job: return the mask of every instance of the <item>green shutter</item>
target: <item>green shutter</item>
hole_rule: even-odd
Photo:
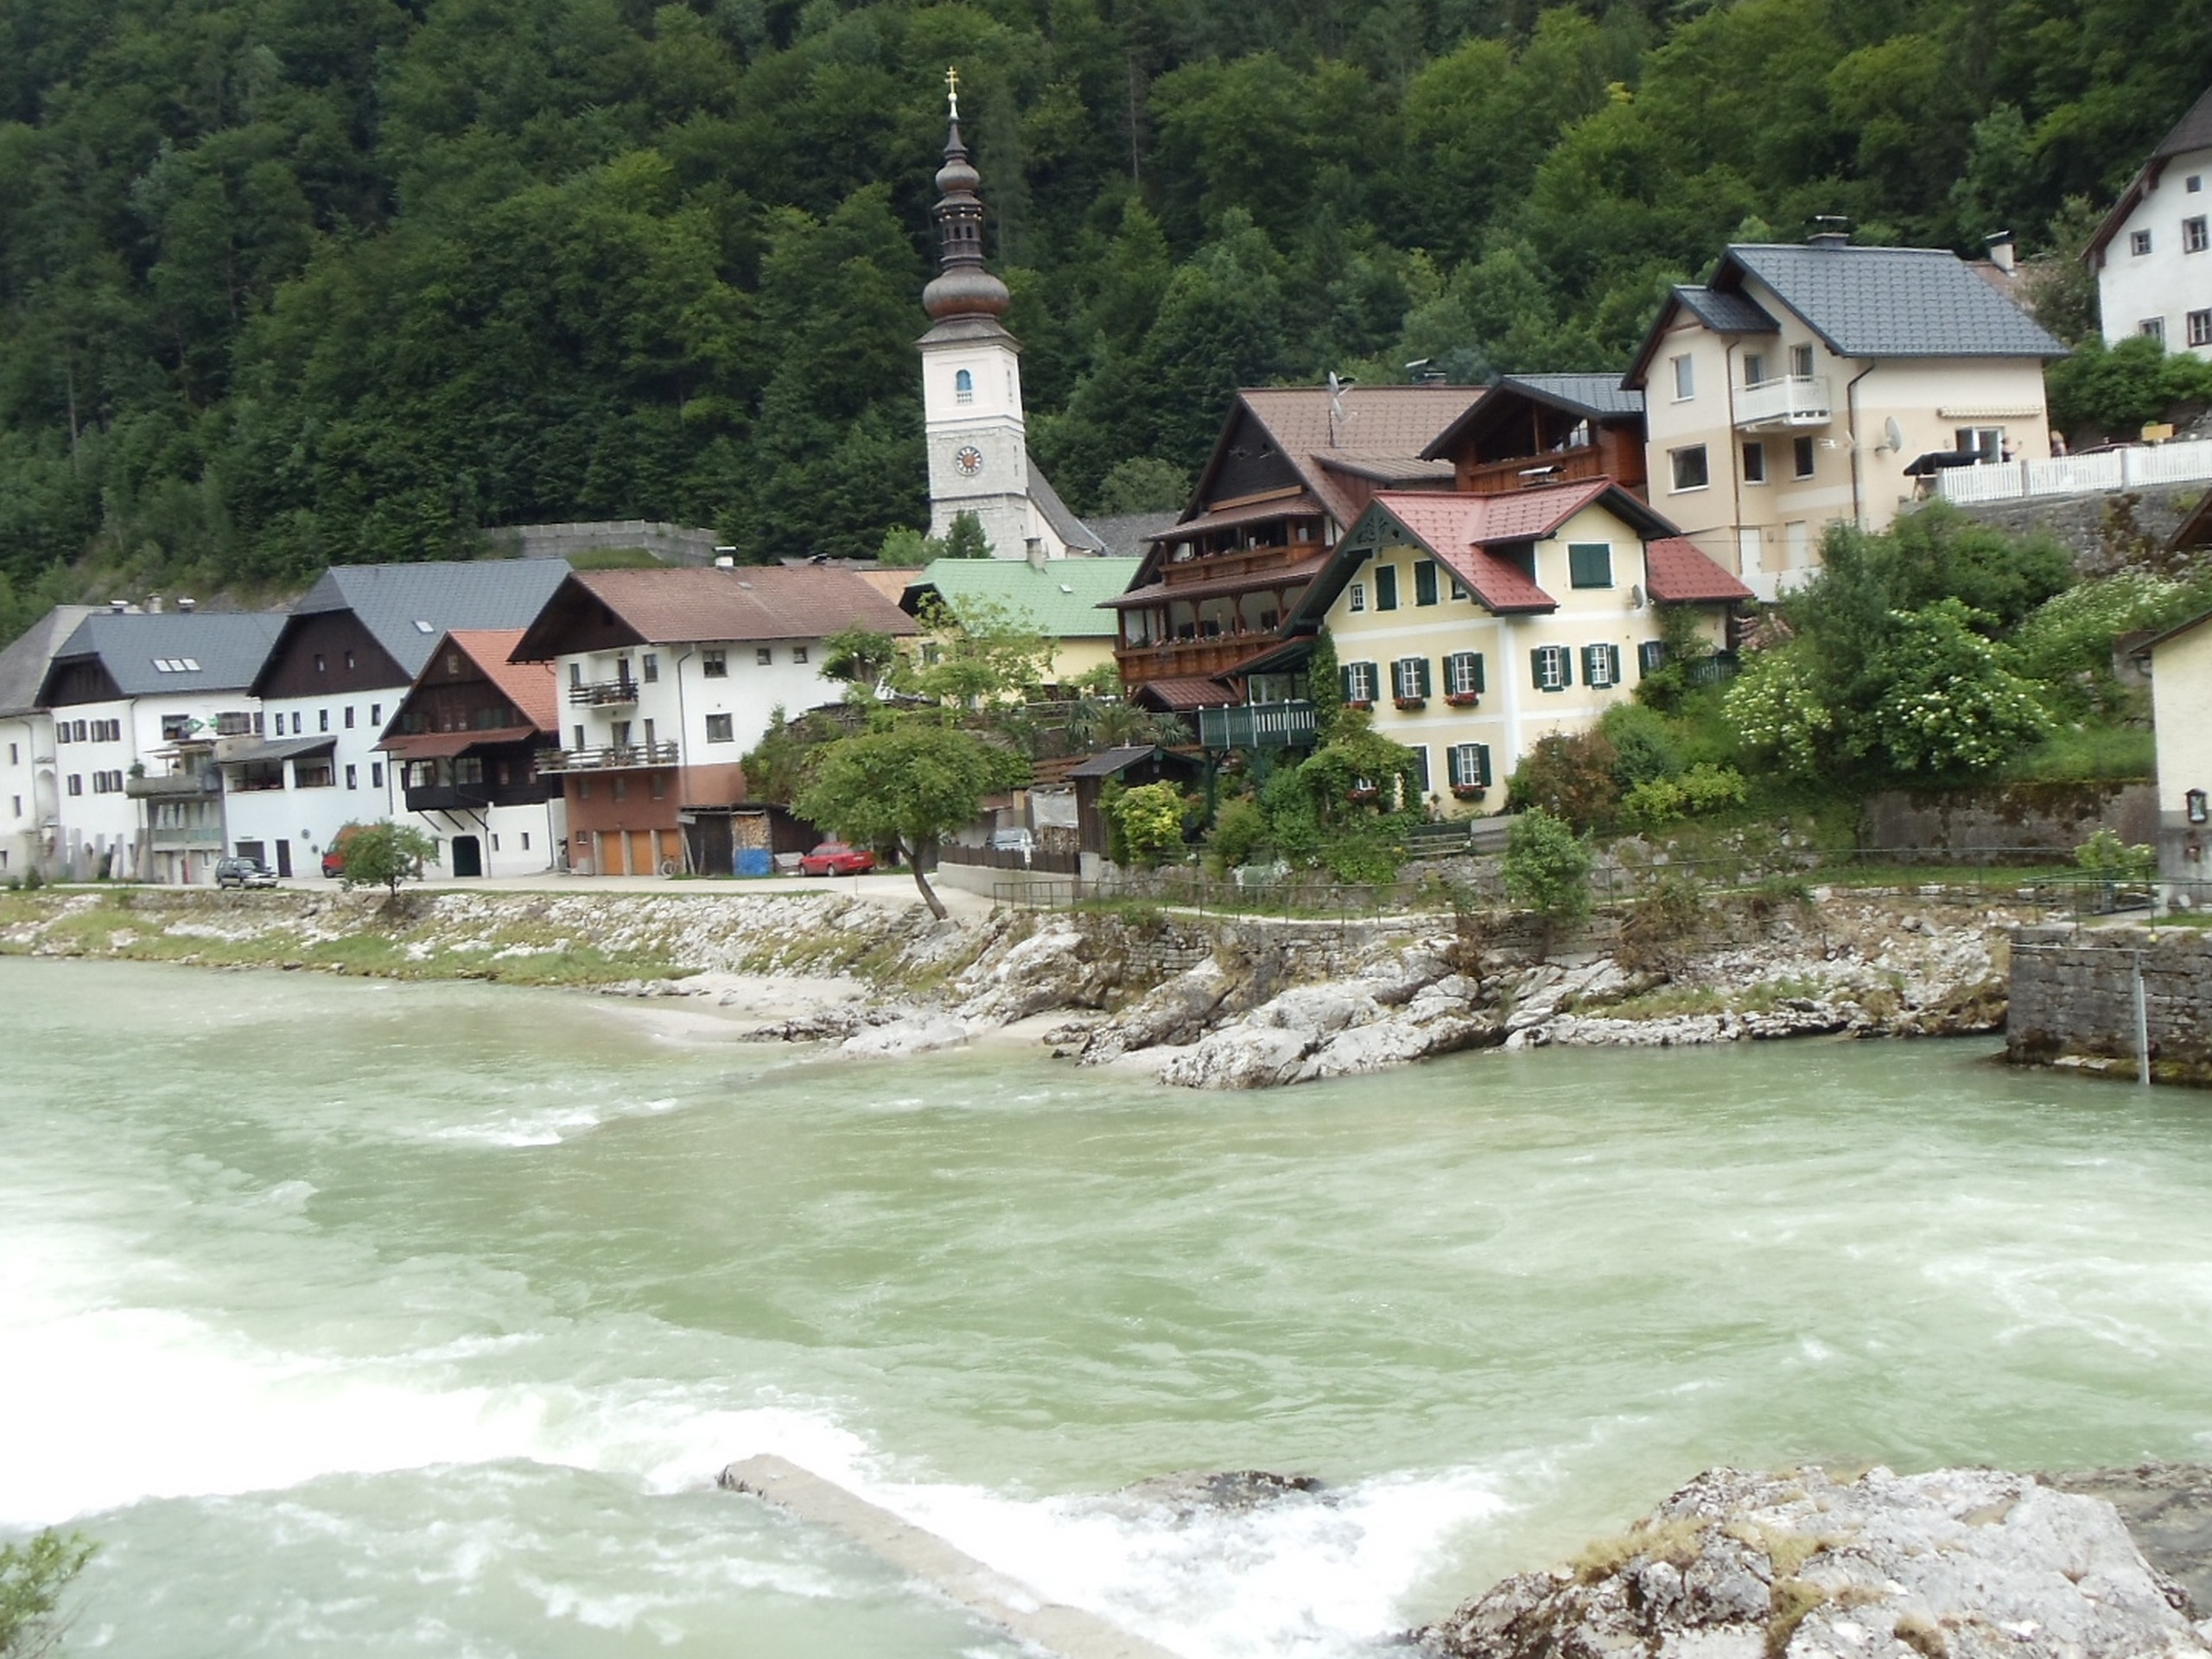
[[[1491,751],[1489,745],[1475,745],[1478,774],[1475,782],[1479,786],[1489,787],[1492,781]]]
[[[1473,686],[1476,692],[1480,694],[1486,691],[1484,653],[1471,652],[1473,666]]]
[[[1391,611],[1397,607],[1396,568],[1389,565],[1377,565],[1375,570],[1376,610],[1381,611]]]
[[[1349,663],[1339,666],[1340,696],[1346,703],[1356,700],[1353,665]]]
[[[1414,694],[1425,699],[1432,694],[1431,675],[1429,659],[1425,656],[1413,659],[1416,665],[1417,689]]]
[[[1418,791],[1425,797],[1430,791],[1429,751],[1427,745],[1414,745],[1409,747],[1415,760]]]
[[[1569,543],[1570,585],[1577,588],[1610,588],[1612,584],[1611,545],[1607,543]]]
[[[1437,569],[1433,561],[1417,562],[1414,568],[1415,600],[1418,606],[1433,606],[1438,602],[1438,582]]]
[[[1532,684],[1540,690],[1545,689],[1545,677],[1544,669],[1546,647],[1532,648],[1530,654]]]
[[[1618,685],[1622,683],[1621,658],[1618,645],[1609,644],[1605,648],[1608,655],[1609,678],[1612,684]]]

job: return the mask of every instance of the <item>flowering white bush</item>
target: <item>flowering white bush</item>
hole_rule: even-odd
[[[1839,726],[1835,714],[1821,700],[1812,672],[1801,647],[1787,646],[1750,657],[1742,673],[1729,687],[1723,700],[1723,714],[1741,740],[1751,748],[1774,757],[1785,771],[1809,776],[1821,769],[1823,751]]]
[[[1996,646],[1971,630],[1967,608],[1955,600],[1946,600],[1914,613],[1892,614],[1899,631],[1878,659],[1878,670],[1889,687],[1873,710],[1861,742],[1880,747],[1897,770],[1942,774],[1984,770],[1997,764],[2048,732],[2050,721],[2028,684],[2006,668]]]

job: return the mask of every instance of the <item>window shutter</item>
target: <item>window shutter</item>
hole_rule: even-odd
[[[1357,694],[1355,689],[1354,664],[1345,664],[1339,667],[1340,695],[1344,702],[1349,702],[1357,700]]]
[[[1599,686],[1604,683],[1604,665],[1603,649],[1602,645],[1585,645],[1581,650],[1583,678],[1586,685]]]
[[[1647,677],[1665,664],[1665,644],[1660,640],[1643,641],[1638,647],[1639,677]]]
[[[1425,655],[1413,659],[1415,673],[1416,686],[1414,695],[1425,698],[1431,695],[1431,678],[1429,660]],[[1426,787],[1426,769],[1424,766],[1424,787]]]
[[[1476,762],[1476,776],[1473,781],[1479,786],[1487,787],[1491,785],[1492,779],[1490,745],[1478,744],[1474,746],[1474,756]]]
[[[1622,681],[1620,652],[1617,645],[1609,644],[1604,647],[1607,654],[1609,683],[1618,685]]]
[[[1484,680],[1484,658],[1481,652],[1469,652],[1469,656],[1471,661],[1472,687],[1476,693],[1482,694],[1486,689]]]
[[[1547,678],[1546,662],[1548,648],[1540,646],[1531,650],[1531,664],[1532,683],[1538,690],[1548,689],[1546,684]]]
[[[1417,786],[1420,793],[1425,796],[1431,791],[1431,785],[1428,747],[1425,745],[1409,746],[1415,762]]]

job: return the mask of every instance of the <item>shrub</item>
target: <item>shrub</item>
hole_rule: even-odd
[[[1616,705],[1605,712],[1598,728],[1617,752],[1611,772],[1618,787],[1625,793],[1647,782],[1673,777],[1683,770],[1683,760],[1671,735],[1667,721],[1652,709],[1634,703]]]
[[[0,1655],[9,1659],[30,1659],[53,1651],[67,1621],[60,1610],[67,1587],[94,1554],[97,1546],[78,1535],[60,1535],[48,1529],[21,1545],[0,1545]]]
[[[1183,797],[1172,783],[1160,782],[1126,789],[1113,806],[1130,860],[1142,868],[1154,868],[1183,849]]]
[[[1553,734],[1538,740],[1514,772],[1508,789],[1513,810],[1540,810],[1579,831],[1604,828],[1614,822],[1621,789],[1613,774],[1619,752],[1601,730],[1570,735]]]
[[[1859,740],[1868,747],[1878,745],[1891,766],[1901,771],[1940,775],[1986,770],[2045,734],[2050,722],[2028,684],[2005,668],[1996,647],[1971,630],[1966,605],[1952,598],[1899,618],[1896,639],[1876,658],[1876,673],[1887,686]]]
[[[1656,779],[1638,785],[1622,798],[1620,816],[1624,823],[1637,830],[1654,828],[1688,817],[1695,817],[1729,805],[1741,805],[1747,798],[1748,785],[1736,770],[1700,764],[1675,778]]]
[[[1579,920],[1588,914],[1592,905],[1590,882],[1591,855],[1586,842],[1567,823],[1541,807],[1531,807],[1521,814],[1511,827],[1503,862],[1503,877],[1507,893],[1515,903],[1543,917],[1548,931],[1560,922]]]
[[[1773,759],[1786,772],[1803,777],[1820,774],[1834,745],[1840,722],[1821,696],[1812,664],[1802,647],[1794,645],[1758,653],[1725,693],[1724,715],[1741,742],[1751,750]]]
[[[2110,828],[2101,828],[2075,850],[2075,863],[2082,868],[2101,874],[2108,880],[2146,880],[2156,868],[2155,849],[2146,844],[2127,845]]]
[[[1269,843],[1269,828],[1266,814],[1257,801],[1246,796],[1225,801],[1219,809],[1207,839],[1208,861],[1217,875],[1255,861]]]

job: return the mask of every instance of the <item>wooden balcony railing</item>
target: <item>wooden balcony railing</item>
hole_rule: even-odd
[[[1541,454],[1478,463],[1465,469],[1462,487],[1474,493],[1503,493],[1538,486],[1580,481],[1605,475],[1604,456],[1595,445],[1585,445]]]
[[[540,774],[620,771],[672,766],[678,764],[678,744],[672,742],[540,752],[536,760]]]
[[[568,689],[568,701],[571,705],[600,706],[634,703],[638,699],[638,681],[627,679],[618,679],[613,681],[570,685]]]

